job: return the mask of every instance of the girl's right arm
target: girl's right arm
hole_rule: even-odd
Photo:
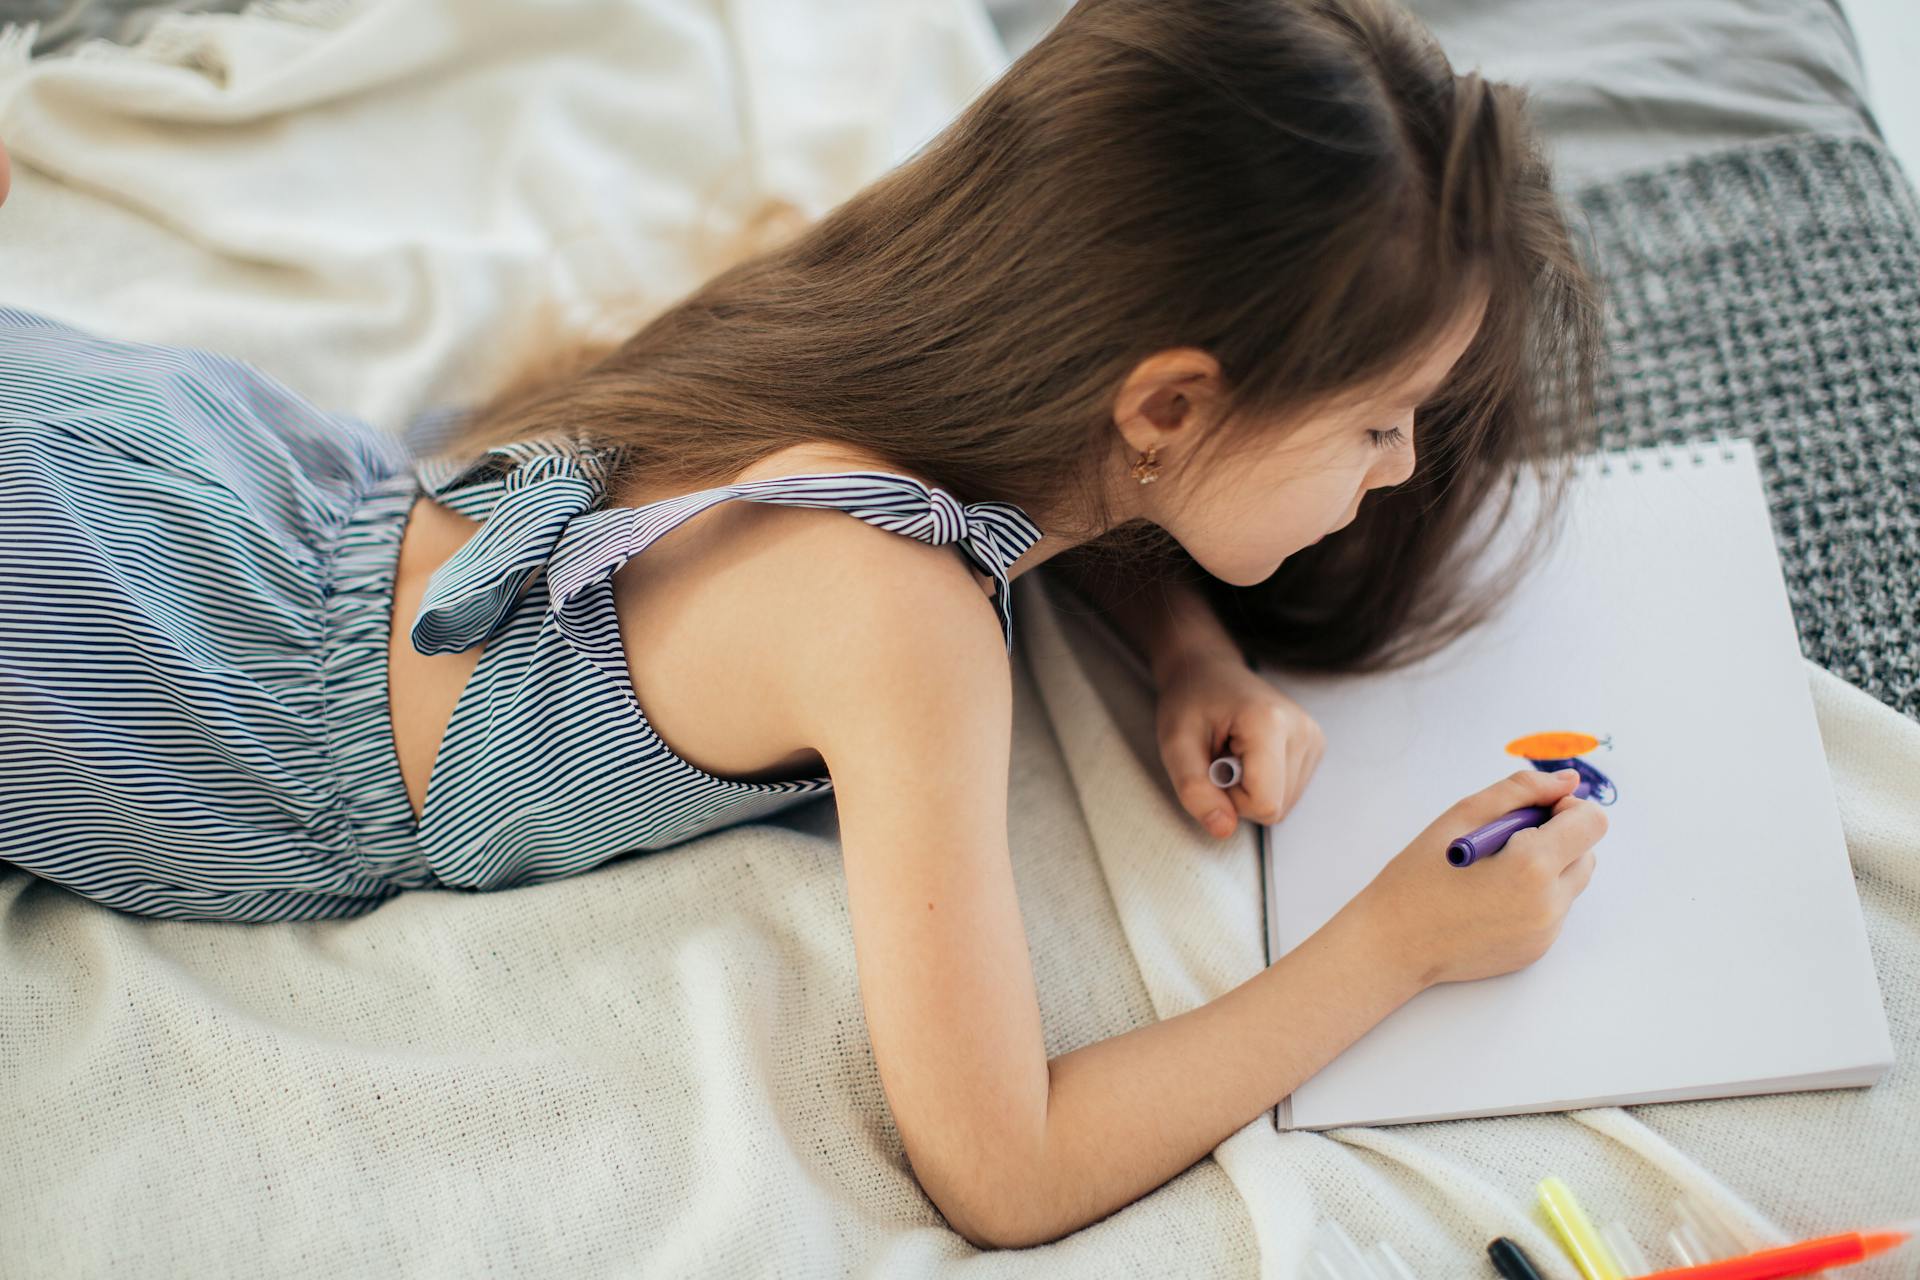
[[[1582,876],[1566,822],[1521,833],[1501,855],[1461,870],[1445,863],[1445,840],[1521,803],[1546,803],[1570,789],[1544,774],[1551,795],[1519,773],[1450,809],[1373,884],[1302,945],[1231,991],[1186,1013],[1048,1059],[1006,835],[1012,704],[1010,666],[993,608],[966,577],[927,571],[929,562],[904,555],[897,573],[878,570],[841,579],[859,599],[836,601],[835,619],[788,646],[793,684],[785,709],[826,762],[834,782],[862,1003],[883,1089],[919,1183],[958,1232],[981,1247],[1019,1247],[1050,1241],[1107,1215],[1176,1176],[1278,1101],[1426,985],[1468,972],[1440,961],[1454,929],[1479,930],[1470,964],[1519,967],[1544,950]],[[1405,909],[1420,894],[1432,898],[1433,913]]]

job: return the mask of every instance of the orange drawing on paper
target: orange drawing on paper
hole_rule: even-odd
[[[1566,759],[1593,750],[1601,744],[1601,739],[1588,734],[1565,732],[1546,732],[1527,735],[1509,742],[1506,747],[1507,753],[1533,759]]]
[[[1602,746],[1612,748],[1611,740],[1584,733],[1555,731],[1525,735],[1509,742],[1505,749],[1508,754],[1526,758],[1538,769],[1549,772],[1571,767],[1581,775],[1589,797],[1602,804],[1612,804],[1617,798],[1617,788],[1609,778],[1581,756]]]

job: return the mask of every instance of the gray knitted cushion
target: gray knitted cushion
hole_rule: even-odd
[[[159,17],[170,14],[240,11],[245,0],[0,0],[0,22],[38,23],[29,53],[32,58],[71,52],[73,47],[93,38],[131,45],[141,40]]]
[[[1691,441],[1722,434],[1751,439],[1762,473],[1803,654],[1910,717],[1920,717],[1920,200],[1897,160],[1875,139],[1797,133],[1735,146],[1575,188],[1567,193],[1588,219],[1592,242],[1584,248],[1609,289],[1607,327],[1613,366],[1600,388],[1601,445],[1608,448]]]

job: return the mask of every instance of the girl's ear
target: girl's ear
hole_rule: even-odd
[[[1175,348],[1158,352],[1140,361],[1124,382],[1115,400],[1115,422],[1130,439],[1134,431],[1154,439],[1197,427],[1209,411],[1210,401],[1218,388],[1219,364],[1211,354],[1196,348]]]

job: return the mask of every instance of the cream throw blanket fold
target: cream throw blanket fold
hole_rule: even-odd
[[[1920,1210],[1920,727],[1813,665],[1807,667],[1899,1056],[1875,1088],[1316,1133],[1277,1134],[1264,1114],[1166,1186],[1055,1245],[985,1258],[948,1229],[913,1180],[881,1091],[861,1015],[831,799],[557,883],[486,894],[410,892],[360,920],[260,927],[126,918],[10,868],[0,868],[0,1270],[9,1275],[924,1275],[965,1267],[1007,1274],[1296,1277],[1315,1222],[1333,1216],[1364,1244],[1386,1237],[1422,1278],[1487,1275],[1485,1240],[1513,1235],[1555,1280],[1577,1277],[1532,1204],[1538,1177],[1561,1174],[1599,1220],[1623,1219],[1649,1247],[1681,1188],[1722,1207],[1760,1244],[1878,1222]],[[138,51],[99,45],[29,64],[19,30],[0,38],[0,134],[15,152],[15,190],[0,214],[4,299],[118,336],[212,347],[251,359],[320,403],[388,426],[475,385],[528,335],[538,299],[555,295],[581,312],[643,294],[662,301],[699,280],[699,209],[722,237],[765,195],[817,214],[903,156],[983,88],[1004,62],[981,7],[958,0],[511,3],[505,0],[294,5],[164,23]],[[1108,632],[1040,572],[1017,581],[1011,849],[1051,1055],[1184,1011],[1240,983],[1263,964],[1258,870],[1251,825],[1226,844],[1208,839],[1176,804],[1152,739],[1152,694]],[[1846,1271],[1860,1280],[1913,1276],[1912,1262],[1885,1259]]]

